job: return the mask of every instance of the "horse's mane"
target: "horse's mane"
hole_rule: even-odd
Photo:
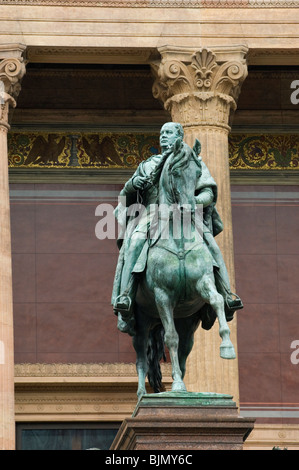
[[[185,170],[189,165],[191,161],[195,162],[201,170],[202,168],[201,164],[201,160],[198,156],[201,147],[199,142],[197,138],[194,146],[192,150],[187,144],[183,143],[181,148],[179,152],[175,156],[173,160],[170,165],[170,171],[173,172],[178,169]]]
[[[169,167],[170,172],[172,173],[176,170],[185,170],[189,165],[191,161],[195,162],[201,170],[202,168],[201,164],[201,160],[198,156],[200,152],[201,148],[200,142],[196,139],[193,149],[183,142],[177,142],[174,148],[175,155]],[[158,178],[159,178],[164,165],[167,159],[173,151],[169,150],[163,154],[161,160],[151,175],[151,179],[153,184],[157,182]]]

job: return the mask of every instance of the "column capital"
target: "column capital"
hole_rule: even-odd
[[[9,106],[16,107],[16,98],[17,98],[21,89],[21,81],[26,71],[23,54],[26,48],[24,45],[18,44],[0,45],[0,126],[9,129],[8,120]]]
[[[163,103],[166,110],[170,112],[173,120],[181,123],[184,127],[197,126],[215,126],[230,130],[229,121],[231,111],[236,109],[241,86],[247,75],[246,55],[248,51],[247,47],[242,45],[213,48],[204,47],[196,50],[182,47],[163,46],[159,49],[161,60],[153,62],[151,66],[155,77],[153,88],[153,95]]]

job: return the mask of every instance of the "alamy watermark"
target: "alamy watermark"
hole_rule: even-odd
[[[297,365],[299,364],[299,340],[293,340],[290,346],[291,349],[294,349],[290,357],[291,361],[292,364]]]
[[[295,90],[291,93],[290,99],[292,104],[295,105],[299,104],[299,80],[295,80],[293,81],[292,82],[290,88]]]
[[[126,198],[121,195],[118,199],[118,212],[117,217],[118,221],[116,223],[115,210],[112,204],[99,204],[96,209],[95,215],[101,218],[96,224],[95,235],[99,240],[110,239],[117,239],[130,238],[134,233],[134,237],[144,238],[144,234],[150,239],[154,240],[159,238],[166,240],[171,238],[179,240],[183,238],[191,243],[195,240],[202,239],[203,229],[203,205],[197,204],[193,207],[189,204],[151,204],[146,207],[140,203],[132,204],[126,208]]]

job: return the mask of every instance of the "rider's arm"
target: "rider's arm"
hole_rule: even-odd
[[[137,169],[134,174],[126,183],[123,189],[123,190],[125,194],[136,193],[137,189],[138,189],[134,184],[134,180],[137,181],[140,176],[140,168],[137,168]]]
[[[139,190],[143,188],[147,180],[146,173],[145,174],[144,163],[146,162],[142,162],[137,169],[133,175],[126,183],[124,187],[124,190],[125,194],[135,193]]]
[[[127,194],[131,193],[136,192],[136,190],[133,184],[133,178],[131,178],[131,179],[127,181],[124,187],[124,192]]]
[[[199,204],[203,205],[203,207],[206,207],[210,205],[214,200],[214,194],[211,188],[208,187],[203,189],[195,196],[196,203]]]

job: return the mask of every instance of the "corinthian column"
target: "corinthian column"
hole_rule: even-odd
[[[20,90],[20,80],[26,71],[22,55],[25,47],[20,45],[0,45],[0,450],[15,450],[14,394],[14,361],[13,328],[12,289],[11,250],[10,215],[9,194],[7,138],[9,109],[16,106],[16,98]]]
[[[237,101],[242,84],[247,75],[246,56],[247,48],[242,46],[211,48],[204,48],[197,50],[166,46],[159,49],[161,60],[152,64],[155,80],[153,87],[153,95],[162,102],[166,110],[170,112],[173,121],[181,123],[185,132],[185,141],[192,147],[196,137],[200,140],[202,147],[201,156],[208,167],[218,186],[218,198],[217,207],[224,224],[224,232],[216,238],[225,260],[230,276],[232,290],[235,292],[235,282],[231,206],[229,162],[228,155],[228,139],[231,117],[237,106]],[[238,371],[237,359],[232,361],[221,359],[219,353],[220,340],[218,328],[214,326],[209,332],[199,328],[195,336],[195,343],[187,364],[187,371],[185,381],[189,391],[205,391],[232,394],[237,402],[239,398]],[[236,318],[229,324],[231,331],[231,338],[237,351]]]

